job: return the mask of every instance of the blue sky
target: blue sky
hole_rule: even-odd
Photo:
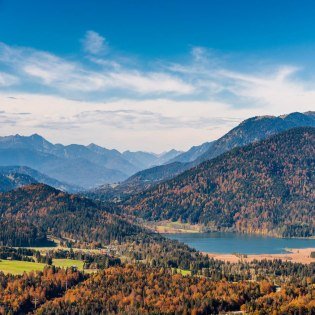
[[[315,3],[311,1],[260,1],[256,0],[168,1],[72,1],[34,1],[0,0],[0,134],[16,133],[27,134],[38,132],[54,142],[96,143],[110,148],[158,151],[174,148],[185,149],[197,144],[215,139],[247,117],[268,114],[278,115],[294,111],[314,110],[315,96],[314,60],[315,42]]]

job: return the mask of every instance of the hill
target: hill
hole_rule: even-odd
[[[12,185],[11,189],[4,190],[0,190],[1,191],[6,191],[20,187],[26,185],[33,183],[42,183],[53,187],[60,190],[70,192],[78,192],[84,190],[81,187],[67,184],[59,181],[55,179],[49,177],[31,168],[24,166],[0,166],[0,174],[5,177],[20,176],[24,175],[33,178],[18,185]]]
[[[157,166],[137,173],[118,185],[103,185],[101,186],[83,193],[87,197],[95,200],[108,201],[112,201],[116,202],[127,198],[131,195],[141,192],[150,188],[160,181],[168,178],[172,178],[176,174],[180,174],[185,170],[182,163],[175,162],[167,165]]]
[[[38,182],[36,180],[28,175],[24,174],[14,173],[8,172],[10,173],[3,173],[5,174],[0,173],[0,192],[6,192],[22,186],[33,184]]]
[[[97,242],[102,244],[106,244],[114,240],[120,241],[126,237],[139,233],[142,229],[127,222],[116,215],[111,213],[112,209],[108,207],[97,205],[93,201],[63,192],[43,184],[28,185],[6,193],[0,193],[0,242],[5,245],[20,246],[38,245],[47,242],[47,236],[52,235],[56,237],[73,240],[75,242]]]
[[[242,232],[271,234],[285,236],[315,236],[315,128],[296,128],[274,136],[266,140],[243,147],[237,148],[214,159],[205,162],[173,179],[160,184],[149,190],[132,197],[122,204],[122,208],[129,213],[142,217],[148,220],[157,220],[164,219],[203,224],[212,230],[230,230]]]

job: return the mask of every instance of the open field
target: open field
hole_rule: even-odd
[[[43,270],[45,264],[41,263],[31,262],[22,261],[10,260],[1,260],[0,263],[0,270],[7,274],[8,273],[14,274],[14,275],[18,274],[22,274],[24,272],[36,271]]]
[[[80,270],[84,270],[83,269],[84,262],[79,260],[63,259],[53,259],[53,265],[57,267],[66,268],[68,268],[74,266],[78,269]]]
[[[191,275],[191,271],[189,270],[182,269],[176,268],[172,268],[173,273],[175,273],[175,272],[183,275],[184,276]]]
[[[2,271],[7,274],[9,273],[14,275],[19,274],[23,274],[23,272],[38,271],[43,270],[44,266],[46,265],[42,263],[11,260],[1,260],[0,263],[0,271]],[[68,268],[74,266],[76,266],[79,270],[83,270],[83,268],[84,262],[79,260],[63,259],[53,259],[53,265],[57,267],[64,268]],[[89,272],[88,269],[87,272]]]
[[[166,221],[161,221],[157,222],[147,222],[143,225],[148,228],[156,232],[164,234],[183,233],[201,233],[203,228],[201,225],[194,225],[187,223],[176,222]]]
[[[202,253],[212,258],[229,262],[233,263],[234,262],[242,261],[246,262],[250,262],[254,260],[262,260],[266,259],[269,260],[280,259],[286,261],[290,261],[296,263],[300,263],[307,264],[315,262],[315,258],[310,257],[311,252],[315,252],[315,248],[306,248],[302,249],[288,249],[289,253],[277,254],[260,254],[244,255],[228,254],[206,253]]]

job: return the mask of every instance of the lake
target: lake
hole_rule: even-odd
[[[249,235],[244,234],[216,232],[217,233],[198,233],[176,234],[163,234],[168,238],[178,240],[185,243],[191,247],[203,252],[224,253],[261,254],[274,254],[285,253],[285,248],[302,248],[315,247],[315,239],[305,239],[283,238],[277,238],[265,236]]]

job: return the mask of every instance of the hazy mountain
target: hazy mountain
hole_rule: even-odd
[[[194,146],[187,151],[180,154],[169,160],[169,163],[176,162],[186,163],[191,162],[195,160],[200,156],[210,149],[214,142],[207,142],[198,146]]]
[[[134,152],[128,151],[123,152],[123,156],[131,163],[135,165],[137,165],[142,169],[146,169],[154,166],[161,165],[162,165],[168,162],[183,152],[179,151],[172,149],[172,150],[165,152],[161,154],[157,154],[139,151]]]
[[[29,167],[23,166],[0,166],[0,174],[6,176],[14,176],[18,175],[20,176],[25,175],[31,178],[33,180],[27,181],[21,185],[16,186],[15,184],[14,188],[22,186],[27,184],[34,183],[42,183],[63,191],[74,192],[78,192],[83,190],[83,187],[69,185],[47,176]]]
[[[121,206],[125,211],[150,220],[180,220],[186,222],[203,224],[213,230],[235,230],[242,232],[273,234],[285,236],[315,236],[315,200],[314,196],[315,186],[315,128],[302,127],[291,129],[287,131],[273,136],[265,140],[232,150],[214,159],[205,162],[173,179],[160,184],[153,188],[131,197]]]
[[[33,178],[25,174],[13,173],[9,172],[4,174],[0,173],[0,192],[6,192],[23,186],[33,184],[38,182]]]
[[[153,165],[157,159],[157,155],[153,153],[144,152],[140,151],[133,152],[129,151],[124,151],[123,153],[123,157],[131,163],[139,166],[139,169],[144,169],[149,167]]]
[[[18,134],[9,136],[1,137],[0,138],[0,148],[3,149],[20,149],[35,150],[41,152],[49,153],[50,151],[54,149],[54,145],[46,140],[38,134],[34,134],[30,136],[21,136]]]
[[[171,150],[166,152],[165,152],[159,155],[158,156],[158,163],[155,163],[155,165],[162,165],[166,163],[170,163],[171,161],[183,153],[182,151],[178,151],[174,149]]]
[[[111,150],[92,144],[87,146],[74,144],[69,145],[53,144],[36,134],[28,137],[17,135],[4,137],[0,137],[0,165],[5,166],[27,166],[61,182],[63,184],[48,182],[44,182],[60,189],[66,188],[75,191],[69,186],[80,186],[86,189],[105,184],[123,181],[131,175],[142,169],[146,168],[148,164],[158,163],[159,159],[163,162],[167,159],[167,154],[160,156],[144,152],[126,153],[122,154],[116,150]],[[168,157],[173,157],[175,153],[171,152]]]

